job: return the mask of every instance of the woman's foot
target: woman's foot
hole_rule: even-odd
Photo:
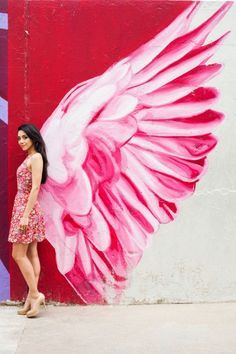
[[[28,294],[23,307],[17,311],[17,314],[20,315],[26,315],[26,313],[30,310],[31,306],[29,294]]]
[[[38,297],[34,298],[31,297],[30,300],[31,308],[26,314],[27,317],[33,317],[37,316],[40,310],[40,305],[43,303],[46,310],[45,301],[45,297],[43,293],[39,293]]]

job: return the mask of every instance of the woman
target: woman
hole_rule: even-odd
[[[47,168],[48,164],[45,144],[41,135],[37,128],[32,124],[24,124],[18,127],[18,143],[23,151],[27,152],[27,156],[17,170],[17,193],[15,197],[12,213],[8,241],[13,243],[12,256],[18,265],[27,284],[29,291],[23,308],[17,311],[18,314],[33,317],[37,315],[41,304],[45,304],[45,296],[38,291],[38,283],[40,271],[40,264],[37,251],[37,243],[45,240],[45,224],[44,215],[37,199],[38,193],[40,189],[40,185],[45,183],[47,178]]]

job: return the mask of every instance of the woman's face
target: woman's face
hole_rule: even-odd
[[[24,131],[20,130],[18,132],[18,143],[22,149],[23,151],[27,151],[29,149],[33,146],[33,142],[32,141]]]

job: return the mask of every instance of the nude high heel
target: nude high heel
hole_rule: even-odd
[[[18,315],[26,315],[26,314],[30,309],[31,308],[30,299],[28,295],[24,304],[23,308],[19,309],[17,312]]]
[[[31,310],[26,313],[26,315],[28,318],[37,316],[40,310],[40,305],[43,304],[46,311],[45,297],[43,293],[39,293],[39,295],[37,299],[33,299],[33,300],[31,304]]]

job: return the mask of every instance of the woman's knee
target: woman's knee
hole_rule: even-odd
[[[13,244],[12,252],[12,256],[15,261],[17,262],[22,260],[26,256],[27,246],[28,245],[18,244]]]
[[[15,261],[17,262],[21,261],[24,257],[25,256],[20,253],[14,250],[12,252],[12,256]]]

